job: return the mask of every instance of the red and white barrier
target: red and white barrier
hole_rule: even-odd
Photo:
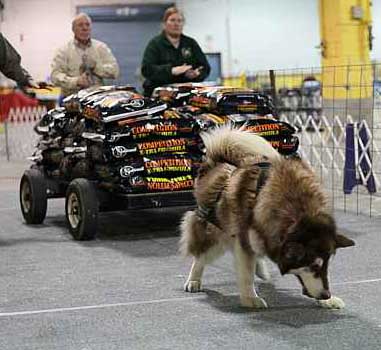
[[[41,119],[43,115],[47,114],[47,108],[44,106],[35,106],[37,107],[32,107],[12,108],[10,109],[7,120],[10,123],[34,123]]]

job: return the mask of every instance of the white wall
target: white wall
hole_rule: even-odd
[[[196,0],[191,1],[185,0],[177,1],[184,10],[187,23],[185,30],[189,35],[196,37],[205,48],[225,53],[223,62],[225,74],[235,74],[243,70],[258,70],[274,68],[288,68],[318,66],[320,62],[319,52],[315,47],[320,43],[319,32],[318,5],[317,0]],[[229,48],[229,36],[226,25],[230,25],[230,51]]]
[[[71,37],[71,20],[75,13],[76,6],[85,5],[148,3],[165,3],[176,2],[183,9],[186,19],[185,33],[195,38],[206,51],[220,51],[223,55],[223,73],[227,75],[236,74],[244,70],[260,70],[320,66],[319,52],[315,47],[320,43],[319,32],[318,0],[179,0],[175,1],[159,0],[5,0],[5,8],[0,25],[0,29],[21,53],[24,65],[37,80],[44,80],[49,75],[51,62],[55,49]],[[381,0],[373,0],[374,48],[371,54],[373,59],[381,61]]]
[[[319,0],[177,0],[178,5],[183,9],[186,19],[185,33],[189,34],[197,39],[206,51],[222,51],[223,57],[224,73],[228,75],[238,73],[244,70],[260,70],[311,67],[320,66],[320,51],[316,48],[320,42],[320,28],[318,8]],[[373,61],[381,62],[381,0],[372,0],[373,36],[373,49],[370,54]]]
[[[142,3],[173,3],[173,1],[165,0],[58,0],[4,0],[5,5],[3,14],[0,18],[0,30],[19,52],[22,58],[22,64],[31,74],[37,80],[46,80],[50,73],[50,65],[56,49],[72,37],[71,24],[72,19],[76,13],[76,6],[93,5],[102,5]]]
[[[27,0],[5,0],[5,7],[3,17],[3,21],[0,28],[2,32],[15,47],[19,52],[22,57],[23,66],[38,80],[45,80],[51,70],[49,66],[55,50],[58,47],[71,36],[71,31],[70,27],[71,19],[74,13],[72,10],[71,1]]]

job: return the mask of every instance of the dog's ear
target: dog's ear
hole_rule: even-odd
[[[335,238],[336,248],[343,248],[353,246],[355,245],[355,243],[352,239],[348,238],[345,236],[341,234],[337,234]]]
[[[306,253],[305,251],[305,247],[300,243],[296,242],[287,242],[284,247],[283,251],[285,259],[297,262],[303,259]]]

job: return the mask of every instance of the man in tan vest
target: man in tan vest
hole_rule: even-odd
[[[80,90],[95,85],[103,85],[104,78],[111,79],[116,79],[119,74],[119,67],[117,62],[109,47],[105,43],[91,38],[91,20],[88,15],[81,13],[74,18],[72,22],[72,30],[75,37],[58,50],[53,60],[51,76],[52,82],[57,86],[61,87],[63,96],[67,96]]]

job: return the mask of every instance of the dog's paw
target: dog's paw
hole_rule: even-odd
[[[184,285],[184,291],[193,293],[200,292],[201,290],[201,282],[199,281],[187,281]]]
[[[328,309],[341,309],[345,307],[345,303],[344,302],[341,298],[333,296],[332,297],[326,300],[318,300],[318,304],[322,307]]]
[[[241,297],[241,306],[251,308],[260,309],[264,309],[268,307],[268,306],[265,300],[259,297]]]

